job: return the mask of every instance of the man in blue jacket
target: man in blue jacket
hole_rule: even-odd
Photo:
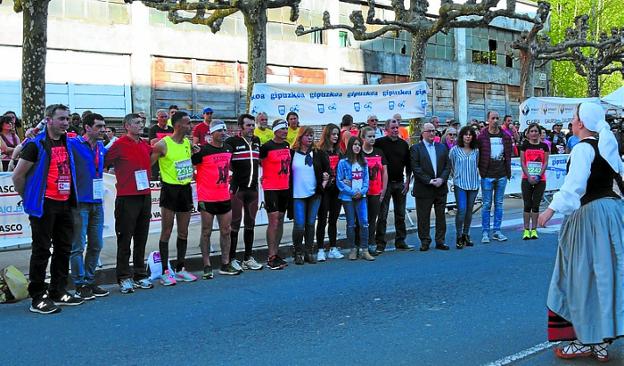
[[[106,296],[110,293],[95,284],[95,272],[103,244],[103,228],[104,222],[103,199],[104,192],[103,179],[104,160],[106,151],[103,142],[105,127],[105,120],[100,114],[90,113],[83,120],[83,126],[84,135],[76,138],[76,143],[70,145],[75,164],[77,175],[76,185],[78,196],[78,206],[71,209],[74,223],[72,245],[70,258],[71,270],[71,277],[76,289],[76,295],[85,300],[91,300],[97,297]]]
[[[60,312],[59,305],[80,305],[85,301],[72,296],[66,291],[73,226],[71,207],[76,205],[76,175],[71,146],[76,141],[66,137],[66,131],[69,126],[69,108],[58,103],[47,107],[45,113],[47,125],[42,132],[25,144],[21,157],[13,173],[13,182],[16,190],[23,199],[24,210],[29,216],[32,233],[32,249],[29,273],[29,293],[32,298],[31,312],[46,314]],[[50,247],[54,247],[50,269],[51,279],[49,287],[45,283],[46,270],[50,256]]]

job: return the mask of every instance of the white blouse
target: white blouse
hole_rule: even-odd
[[[595,151],[592,145],[585,143],[578,143],[572,150],[570,156],[570,163],[568,171],[563,184],[558,192],[554,194],[553,199],[549,207],[553,210],[564,215],[568,215],[579,208],[581,204],[580,201],[586,192],[587,184],[591,171],[591,165],[595,157]]]

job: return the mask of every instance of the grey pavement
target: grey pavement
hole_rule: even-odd
[[[546,341],[546,295],[556,251],[556,234],[543,233],[536,241],[520,241],[518,229],[508,228],[509,242],[481,244],[463,250],[385,253],[374,262],[339,260],[313,265],[296,266],[292,264],[285,270],[248,272],[236,277],[216,275],[215,280],[186,283],[123,295],[114,290],[108,298],[95,300],[78,307],[66,308],[59,314],[44,316],[28,313],[28,302],[0,306],[0,335],[4,352],[0,352],[0,365],[164,365],[250,365],[462,365],[598,365],[593,359],[566,361],[556,359],[550,347],[534,353],[526,352]],[[610,349],[611,365],[624,365],[623,341],[619,340]],[[407,242],[414,243],[418,240],[412,233]]]

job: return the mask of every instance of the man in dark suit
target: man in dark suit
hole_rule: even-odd
[[[412,194],[415,198],[418,227],[418,235],[421,242],[420,251],[428,251],[431,242],[430,229],[430,218],[431,208],[434,208],[436,218],[435,227],[435,249],[448,250],[448,246],[444,244],[446,231],[445,210],[446,200],[448,191],[447,182],[450,172],[448,161],[448,151],[444,144],[434,142],[436,130],[434,124],[426,123],[423,127],[421,142],[412,146],[410,150],[411,166],[414,177],[414,184]]]

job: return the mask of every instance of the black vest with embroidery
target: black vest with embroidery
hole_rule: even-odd
[[[590,175],[587,182],[586,191],[585,195],[581,197],[581,206],[601,198],[607,197],[620,198],[613,190],[613,182],[617,174],[611,167],[607,161],[600,155],[598,148],[598,141],[594,139],[585,139],[579,142],[582,143],[588,143],[594,148],[595,156],[590,168]],[[568,161],[567,170],[569,172],[570,161]]]

